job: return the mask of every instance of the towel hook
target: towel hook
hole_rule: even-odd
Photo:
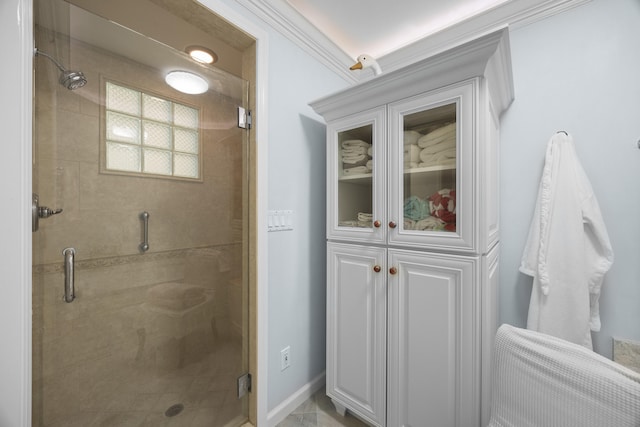
[[[558,133],[563,133],[568,136],[568,133],[566,131],[562,130],[560,131],[555,132]]]

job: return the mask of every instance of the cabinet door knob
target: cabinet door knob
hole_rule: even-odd
[[[397,269],[396,267],[392,267],[389,269],[389,273],[393,275],[397,274]]]
[[[397,224],[393,221],[390,221],[389,223],[389,227],[393,229],[396,228]]]
[[[374,227],[379,228],[381,226],[381,222],[378,220],[377,220],[373,222]]]
[[[375,265],[373,268],[374,272],[379,273],[381,270],[381,266],[379,265]]]

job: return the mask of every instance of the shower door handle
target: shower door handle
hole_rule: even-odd
[[[51,209],[47,207],[43,207],[39,206],[39,197],[36,193],[32,193],[32,232],[38,231],[39,227],[39,218],[47,218],[53,215],[56,215],[64,211],[61,209]]]
[[[70,247],[63,250],[64,260],[65,284],[65,289],[64,302],[71,303],[75,298],[74,279],[74,267],[75,249]]]

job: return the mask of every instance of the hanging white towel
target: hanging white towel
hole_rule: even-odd
[[[527,328],[552,335],[592,349],[591,332],[600,330],[599,307],[598,303],[603,278],[613,262],[613,252],[599,206],[589,181],[577,157],[572,137],[563,133],[556,133],[549,141],[535,210],[521,262],[520,271],[534,277],[527,324]]]

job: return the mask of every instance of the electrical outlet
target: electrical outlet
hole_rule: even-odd
[[[290,347],[288,346],[281,350],[281,371],[284,370],[289,367],[291,362],[290,357]]]

